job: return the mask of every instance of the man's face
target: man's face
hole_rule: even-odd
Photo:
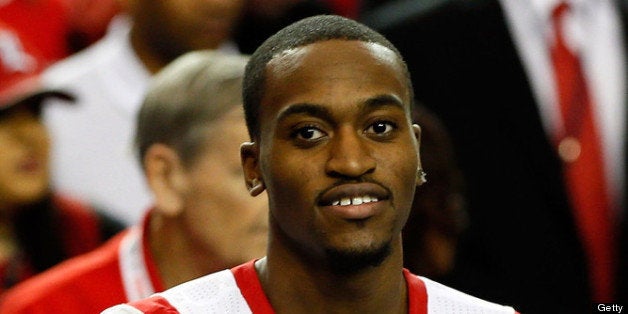
[[[191,50],[206,49],[213,49],[218,47],[231,37],[232,31],[240,16],[245,0],[181,0],[173,1],[151,0],[133,0],[136,4],[131,6],[133,16],[141,34],[147,38],[150,46],[166,56],[173,58]]]
[[[267,64],[265,92],[260,108],[259,170],[269,194],[272,231],[313,257],[329,258],[329,252],[353,255],[371,254],[380,251],[399,235],[409,213],[415,189],[417,168],[419,164],[418,151],[419,128],[411,125],[408,112],[410,101],[404,73],[395,54],[384,46],[356,41],[330,40],[312,44],[288,51],[276,57]]]
[[[211,139],[206,142],[187,170],[188,187],[186,195],[186,204],[185,219],[189,225],[188,230],[193,241],[200,244],[215,258],[214,262],[226,265],[236,265],[265,255],[268,233],[268,200],[264,197],[250,197],[242,180],[243,174],[239,156],[239,145],[248,139],[248,135],[241,106],[237,106],[206,131]]]

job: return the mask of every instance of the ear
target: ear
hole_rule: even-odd
[[[420,153],[421,135],[421,127],[417,124],[412,124],[412,128],[414,135],[415,138],[417,142],[417,155],[419,158],[419,166],[421,166],[420,163]]]
[[[256,142],[245,142],[240,147],[241,161],[244,173],[245,183],[248,190],[251,196],[256,196],[262,193],[265,189],[264,181],[259,168],[259,147]]]
[[[155,210],[172,217],[179,215],[184,210],[185,204],[185,192],[187,188],[187,178],[181,161],[175,150],[168,146],[163,144],[153,144],[147,151],[144,158],[144,168],[149,186],[153,193],[155,201]]]
[[[417,168],[417,178],[416,185],[419,186],[425,183],[426,181],[425,176],[425,172],[424,172],[422,167],[420,151],[421,135],[421,129],[419,125],[417,124],[413,124],[412,127],[415,138],[417,142],[417,151],[416,151],[418,163]]]

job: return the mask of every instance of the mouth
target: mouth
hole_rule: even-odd
[[[377,202],[378,198],[374,196],[366,195],[364,196],[344,197],[338,200],[334,200],[331,205],[334,206],[342,206],[359,205],[372,202]]]
[[[355,220],[362,220],[373,216],[383,210],[383,203],[390,198],[390,192],[379,184],[371,183],[352,183],[350,184],[343,184],[329,189],[321,194],[318,204],[332,213],[344,219]]]
[[[18,164],[18,168],[20,172],[27,173],[34,173],[38,172],[41,168],[41,162],[36,158],[32,156],[30,156],[25,158]]]

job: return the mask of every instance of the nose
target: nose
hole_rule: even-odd
[[[350,127],[340,128],[332,138],[332,142],[330,146],[329,157],[326,164],[326,173],[330,176],[334,177],[353,178],[358,178],[366,174],[373,173],[376,167],[376,162],[368,145],[367,139]]]

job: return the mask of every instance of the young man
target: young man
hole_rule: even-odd
[[[514,313],[513,309],[477,299],[413,274],[403,269],[401,232],[410,211],[416,186],[424,182],[419,157],[420,126],[411,124],[412,87],[403,60],[394,47],[382,36],[357,22],[336,16],[315,16],[291,25],[269,38],[253,55],[247,66],[244,82],[244,105],[251,142],[242,145],[241,151],[246,183],[252,196],[257,196],[264,191],[268,191],[270,232],[267,257],[192,281],[146,299],[108,309],[105,313],[420,313],[480,312],[485,313]]]
[[[157,75],[140,110],[136,140],[146,179],[155,197],[155,204],[142,223],[128,230],[95,251],[72,260],[8,292],[0,307],[0,313],[97,313],[113,305],[142,298],[189,280],[240,264],[254,258],[262,257],[266,248],[268,228],[267,214],[268,204],[265,198],[250,198],[242,182],[242,170],[239,154],[239,145],[248,138],[241,102],[241,88],[246,58],[241,56],[225,55],[208,51],[202,51],[184,55]]]

